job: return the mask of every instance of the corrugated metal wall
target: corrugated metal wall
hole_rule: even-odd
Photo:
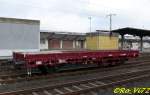
[[[40,42],[40,21],[36,20],[28,20],[22,19],[8,18],[4,18],[0,17],[0,56],[11,56],[13,51],[22,51],[35,50],[39,50]]]
[[[48,49],[84,49],[85,47],[84,48],[85,41],[78,41],[66,40],[62,40],[62,43],[61,42],[61,40],[57,39],[52,39],[48,40]],[[62,46],[61,48],[61,43],[62,45]]]
[[[102,36],[87,36],[86,39],[86,45],[87,49],[98,50],[114,50],[118,49],[119,45],[118,47],[118,39],[120,38],[116,37]]]
[[[108,49],[113,50],[115,49],[115,50],[119,48],[118,41],[119,40],[118,37],[114,37],[104,36],[99,36],[99,44],[101,45],[98,47],[102,50],[110,50]]]
[[[39,43],[40,45],[39,41],[40,37],[39,39],[39,25],[24,24],[8,23],[2,22],[4,23],[0,23],[0,49],[39,49]]]
[[[86,38],[86,47],[87,49],[98,50],[99,49],[99,45],[98,47],[99,44],[98,43],[99,39],[98,41],[99,36],[95,36],[93,37],[89,36],[87,37]]]
[[[60,49],[60,40],[58,39],[52,39],[48,41],[48,49]]]
[[[62,48],[65,49],[73,49],[73,41],[65,40],[63,40],[63,43]]]

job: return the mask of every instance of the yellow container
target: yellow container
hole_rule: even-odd
[[[87,49],[96,50],[117,50],[118,48],[118,40],[119,42],[118,34],[115,33],[114,35],[114,32],[110,38],[109,33],[103,32],[93,32],[95,33],[91,33],[87,34],[86,39],[86,47]]]

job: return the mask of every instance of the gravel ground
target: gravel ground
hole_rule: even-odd
[[[0,85],[0,92],[12,91],[16,90],[25,89],[29,89],[35,87],[39,87],[49,85],[56,85],[57,82],[57,84],[61,83],[64,83],[70,81],[78,80],[89,79],[92,77],[94,78],[99,77],[101,77],[109,75],[127,72],[136,71],[141,70],[143,67],[142,65],[141,67],[128,69],[129,68],[125,68],[121,70],[109,71],[100,72],[89,74],[80,75],[74,76],[62,76],[61,78],[59,77],[51,79],[36,80],[32,81],[27,81],[19,82],[11,84],[4,85]],[[150,67],[150,66],[147,66],[143,68],[147,69],[145,68],[149,69]]]
[[[98,92],[97,90],[97,95],[99,95],[136,95],[132,93],[133,91],[134,93],[134,89],[137,88],[150,87],[150,78],[146,79],[145,79],[138,81],[127,83],[121,86],[117,86],[112,88],[102,89],[101,88]],[[115,89],[120,87],[124,92],[126,90],[123,90],[125,88],[126,89],[130,89],[131,91],[132,92],[128,94],[127,93],[125,94],[118,94],[120,93],[117,94],[117,90],[119,93],[119,91],[122,91],[120,90],[118,91],[118,90]],[[142,93],[144,94],[136,94],[137,95],[150,95],[150,90],[149,93],[145,94],[145,92]],[[113,92],[115,92],[116,90],[116,93]]]

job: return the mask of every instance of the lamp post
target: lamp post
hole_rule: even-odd
[[[112,35],[112,31],[111,33],[112,27],[112,16],[116,16],[116,14],[113,14],[111,13],[106,16],[109,17],[109,25],[110,37]]]
[[[92,17],[91,16],[89,17],[88,18],[90,22],[90,34],[91,32],[91,21]]]

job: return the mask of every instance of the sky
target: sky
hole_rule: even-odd
[[[91,17],[91,29],[92,31],[99,30],[108,30],[109,28],[109,18],[107,15],[111,13],[116,15],[112,17],[112,29],[116,29],[126,27],[142,28],[146,29],[150,29],[150,0],[0,0],[0,17],[21,18],[25,19],[29,19],[40,20],[41,22],[40,29],[43,30],[57,31],[72,32],[79,32],[83,33],[91,31],[90,30],[90,21],[89,17]]]

